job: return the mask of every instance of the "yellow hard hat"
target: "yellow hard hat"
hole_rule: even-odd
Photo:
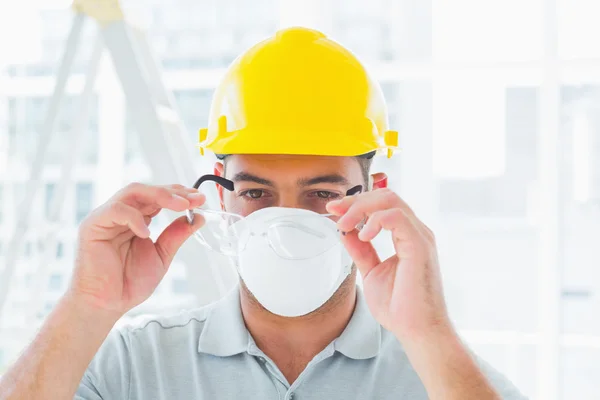
[[[389,158],[398,144],[398,132],[388,130],[388,116],[382,90],[352,53],[320,32],[304,28],[290,28],[276,32],[275,36],[259,43],[237,58],[228,69],[214,93],[209,118],[209,127],[200,130],[199,146],[203,155],[206,148],[217,154],[278,154],[354,156],[386,150]]]

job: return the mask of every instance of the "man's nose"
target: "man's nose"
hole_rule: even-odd
[[[292,190],[283,190],[279,196],[277,205],[278,207],[295,208],[303,208],[303,206],[299,200],[299,196]]]

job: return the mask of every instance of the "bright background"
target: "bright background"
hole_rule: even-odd
[[[401,152],[391,160],[378,160],[375,167],[390,174],[390,183],[437,234],[447,300],[455,323],[474,350],[514,381],[531,399],[600,399],[600,257],[597,252],[600,235],[600,30],[597,17],[600,6],[595,0],[464,0],[426,2],[419,0],[138,0],[123,2],[128,16],[146,30],[148,42],[162,69],[165,87],[172,93],[192,144],[197,139],[197,129],[206,125],[211,94],[226,66],[248,46],[272,34],[277,28],[299,24],[322,29],[362,58],[382,84],[391,115],[391,127],[400,131]],[[65,136],[74,128],[96,30],[95,22],[87,21],[59,117],[31,210],[20,210],[73,15],[66,1],[24,0],[0,3],[0,280],[4,278],[6,303],[0,312],[0,375],[18,355],[68,285],[73,264],[77,226],[88,212],[130,181],[153,182],[148,165],[165,163],[165,158],[145,156],[140,139],[147,134],[135,130],[110,58],[104,53],[86,123],[82,127],[79,149],[73,153]],[[178,259],[151,299],[130,313],[164,312],[214,301],[219,295],[218,280],[207,266],[215,255],[204,253],[204,259]],[[60,181],[60,164],[73,156],[75,163],[58,223],[47,223],[51,202]],[[6,253],[20,220],[30,223],[16,263],[7,274]],[[193,176],[209,172],[213,159],[196,156]],[[169,220],[164,218],[151,227],[156,234]],[[232,274],[223,273],[224,286],[230,285]]]

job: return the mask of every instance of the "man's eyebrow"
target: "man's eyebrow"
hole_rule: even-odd
[[[327,183],[344,185],[348,185],[349,181],[344,177],[340,175],[336,174],[329,174],[331,175],[326,175],[305,179],[301,179],[297,182],[299,186],[309,186],[323,183]]]
[[[272,187],[274,186],[273,182],[267,179],[263,178],[244,172],[240,172],[236,174],[235,174],[232,179],[233,182],[252,182],[263,185]]]

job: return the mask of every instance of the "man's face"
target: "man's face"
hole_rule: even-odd
[[[215,165],[215,174],[222,176],[234,182],[234,192],[219,189],[221,207],[226,211],[245,216],[259,209],[267,207],[283,207],[307,209],[322,214],[327,213],[325,206],[327,202],[344,197],[348,190],[358,185],[366,186],[359,162],[353,157],[278,155],[228,155],[225,172],[221,163]]]

